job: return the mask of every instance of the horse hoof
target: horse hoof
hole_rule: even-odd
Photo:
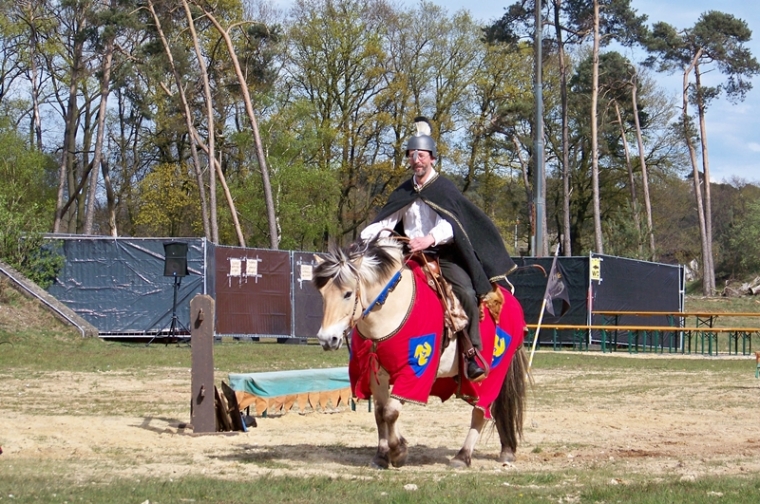
[[[408,453],[407,442],[402,436],[395,452],[391,457],[391,462],[394,467],[398,468],[403,466],[406,462]]]
[[[469,467],[469,465],[465,463],[465,461],[455,458],[453,458],[450,462],[450,467],[453,469],[465,469]]]
[[[388,469],[389,465],[389,462],[387,458],[380,455],[376,455],[372,460],[370,464],[371,468],[381,470]]]
[[[399,468],[405,465],[407,459],[407,455],[405,453],[404,455],[396,459],[392,462],[393,467],[398,468]]]
[[[498,462],[503,464],[515,462],[516,458],[516,456],[513,451],[509,450],[503,450],[500,454],[498,458]]]
[[[471,466],[471,456],[463,447],[453,458],[450,462],[450,467],[458,469],[467,468]]]

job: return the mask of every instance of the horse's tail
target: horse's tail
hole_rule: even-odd
[[[505,380],[497,397],[491,406],[491,411],[503,448],[508,448],[514,453],[517,448],[518,440],[522,439],[524,414],[528,385],[530,380],[528,374],[528,360],[522,345],[516,350],[509,366]]]

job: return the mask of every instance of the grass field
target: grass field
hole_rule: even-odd
[[[405,409],[402,425],[411,442],[409,466],[396,470],[374,471],[367,466],[376,441],[371,415],[365,412],[315,413],[260,419],[258,429],[232,436],[189,436],[178,425],[189,418],[190,347],[178,345],[150,345],[84,340],[14,292],[0,290],[0,447],[0,502],[139,503],[387,502],[722,503],[756,503],[760,494],[760,436],[757,432],[760,387],[754,377],[754,359],[734,357],[604,355],[596,352],[540,351],[534,360],[535,385],[531,393],[525,436],[514,465],[496,464],[492,439],[484,439],[469,471],[450,470],[445,462],[461,446],[468,412],[459,401]],[[252,343],[226,340],[213,348],[218,381],[229,373],[342,366],[348,360],[345,351],[327,353],[312,342],[307,345],[282,345],[268,341]],[[722,301],[689,299],[687,309],[703,309],[705,304],[730,312]],[[732,311],[757,309],[750,303]]]

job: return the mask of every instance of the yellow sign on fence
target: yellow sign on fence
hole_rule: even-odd
[[[601,258],[590,258],[590,276],[591,280],[601,281]]]

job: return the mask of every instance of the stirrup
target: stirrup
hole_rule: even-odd
[[[468,351],[463,353],[463,374],[465,378],[473,383],[480,383],[488,377],[490,370],[479,351],[472,346]],[[470,369],[471,365],[476,367],[477,371],[478,370],[483,372],[472,377],[470,375]]]

